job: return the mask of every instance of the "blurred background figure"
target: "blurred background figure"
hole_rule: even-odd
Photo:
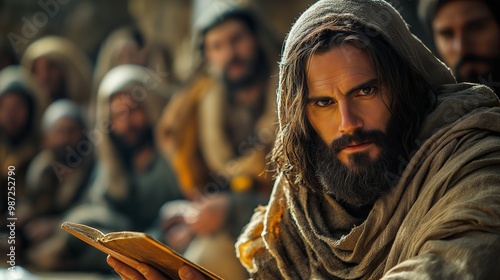
[[[8,166],[14,166],[16,175],[16,195],[19,199],[23,196],[25,188],[25,177],[28,164],[38,151],[39,145],[39,135],[38,135],[40,115],[47,103],[43,91],[36,87],[36,83],[32,80],[30,75],[19,66],[9,66],[0,72],[0,161],[2,170],[7,170]],[[4,171],[1,176],[3,184],[7,185],[7,175]],[[2,200],[0,203],[3,214],[6,208],[6,200]],[[2,197],[6,197],[6,188],[2,188]]]
[[[419,7],[419,15],[421,20],[432,33],[437,53],[452,70],[459,81],[482,83],[493,88],[499,96],[500,92],[500,2],[496,0],[420,0]]]
[[[258,25],[254,14],[249,10],[230,5],[222,6],[214,5],[206,6],[196,23],[197,39],[204,60],[199,74],[185,91],[178,93],[166,109],[158,129],[159,144],[165,154],[172,162],[185,193],[191,198],[191,202],[166,204],[162,211],[166,242],[183,251],[181,244],[185,245],[185,257],[224,277],[232,279],[244,279],[248,276],[235,257],[234,242],[258,205],[267,203],[272,186],[272,178],[266,175],[266,156],[273,144],[276,118],[275,114],[276,64],[279,46],[276,39]],[[189,242],[190,232],[194,239],[188,244],[179,241]],[[228,267],[234,268],[229,272]]]
[[[84,132],[86,128],[83,115],[79,106],[75,103],[66,99],[61,99],[52,103],[45,112],[42,119],[42,136],[43,150],[32,160],[27,173],[26,198],[20,201],[17,214],[18,220],[17,227],[23,231],[19,237],[25,238],[28,248],[33,250],[57,231],[62,217],[66,212],[80,201],[86,188],[91,180],[91,174],[94,163],[94,146],[86,137]]]
[[[36,86],[29,73],[19,66],[9,66],[0,71],[0,166],[2,170],[9,170],[9,166],[14,167],[14,176],[10,176],[15,180],[15,197],[10,194],[9,196],[18,201],[23,199],[25,194],[26,176],[29,163],[38,151],[39,145],[38,131],[39,127],[40,112],[46,107],[47,102],[43,101],[46,96]],[[1,218],[0,225],[1,225],[0,234],[5,235],[9,234],[6,227],[8,210],[7,200],[8,192],[8,173],[3,171],[0,175],[0,181],[5,187],[1,188],[0,214]],[[0,246],[2,253],[9,247],[8,242],[1,242]],[[19,239],[17,246],[21,252],[24,245]],[[17,232],[21,228],[16,228]],[[20,236],[20,232],[15,233]]]
[[[83,223],[100,229],[105,232],[124,230],[146,231],[156,219],[160,208],[165,202],[182,198],[174,175],[168,163],[157,152],[153,137],[153,127],[166,101],[160,94],[167,91],[160,78],[155,76],[152,70],[136,65],[121,65],[111,70],[104,78],[99,88],[97,104],[97,120],[95,128],[86,134],[90,141],[95,144],[99,162],[96,168],[96,178],[89,190],[87,201],[71,211],[63,219]],[[58,233],[38,247],[31,255],[31,261],[39,268],[50,269],[107,270],[105,255],[91,247],[59,230]]]
[[[21,61],[22,66],[32,73],[39,84],[48,93],[51,102],[64,98],[72,100],[87,109],[90,96],[91,65],[85,53],[72,42],[62,37],[56,36],[48,36],[40,39],[31,44],[26,50],[23,55]]]
[[[111,33],[106,39],[102,45],[98,55],[92,83],[91,110],[95,110],[95,106],[98,88],[104,76],[108,71],[117,66],[127,64],[132,64],[147,67],[162,76],[163,81],[169,84],[172,89],[178,82],[171,70],[172,59],[169,55],[166,50],[153,41],[147,41],[141,31],[135,26],[126,26],[118,29]],[[95,112],[91,112],[92,116],[95,115]]]

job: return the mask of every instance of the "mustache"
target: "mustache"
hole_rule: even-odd
[[[237,66],[241,65],[246,66],[250,65],[250,62],[246,60],[236,57],[235,57],[226,64],[224,68],[224,72],[227,72],[231,66]]]
[[[494,63],[495,60],[496,59],[491,57],[478,55],[472,54],[469,54],[462,56],[458,61],[456,65],[455,70],[457,70],[464,66],[463,65],[467,63],[471,63],[475,62],[491,64]]]
[[[379,130],[372,130],[368,131],[359,129],[360,130],[356,130],[351,134],[343,134],[340,138],[333,140],[331,144],[330,143],[329,148],[334,154],[338,154],[342,149],[353,143],[359,144],[369,142],[373,143],[379,146],[379,147],[383,147],[385,142],[386,134]]]

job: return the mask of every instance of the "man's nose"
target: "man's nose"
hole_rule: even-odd
[[[455,53],[460,57],[470,52],[472,47],[473,42],[472,41],[469,37],[471,36],[465,32],[458,32],[453,41],[453,48]]]
[[[349,103],[345,102],[341,103],[339,103],[339,115],[340,119],[339,128],[339,132],[344,133],[351,133],[358,129],[362,128],[363,124],[362,120],[358,115],[356,112],[355,108],[352,107]]]
[[[235,54],[236,54],[234,46],[230,44],[227,44],[223,50],[223,53],[224,65],[228,66],[226,65],[231,62],[234,58]]]

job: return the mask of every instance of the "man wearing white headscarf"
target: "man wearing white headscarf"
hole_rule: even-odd
[[[176,179],[168,163],[157,151],[153,138],[153,127],[166,101],[162,95],[166,90],[166,84],[150,69],[136,65],[121,65],[108,72],[101,83],[98,93],[96,127],[84,133],[96,147],[97,156],[96,177],[89,190],[85,203],[70,211],[62,220],[83,223],[98,228],[105,232],[125,230],[145,231],[154,225],[160,208],[165,202],[182,198]],[[105,269],[105,255],[62,232],[61,234],[49,240],[40,248],[37,262],[41,268],[52,269]]]
[[[91,180],[94,163],[94,146],[86,137],[84,133],[86,128],[80,107],[75,103],[66,99],[61,99],[51,104],[44,113],[42,120],[42,137],[43,149],[30,163],[27,174],[26,198],[20,200],[18,211],[18,226],[22,231],[23,237],[25,238],[28,250],[34,250],[40,244],[54,234],[58,227],[60,220],[65,213],[82,199],[85,190]]]

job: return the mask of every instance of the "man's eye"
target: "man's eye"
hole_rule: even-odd
[[[334,101],[330,99],[327,99],[323,100],[319,100],[315,102],[315,105],[319,107],[326,107],[332,104],[333,102]]]
[[[367,96],[373,94],[376,90],[376,88],[372,86],[368,87],[365,87],[361,89],[360,88],[359,95],[363,96]]]
[[[438,32],[439,36],[440,36],[445,39],[452,39],[454,36],[454,32],[451,30],[442,30]]]

